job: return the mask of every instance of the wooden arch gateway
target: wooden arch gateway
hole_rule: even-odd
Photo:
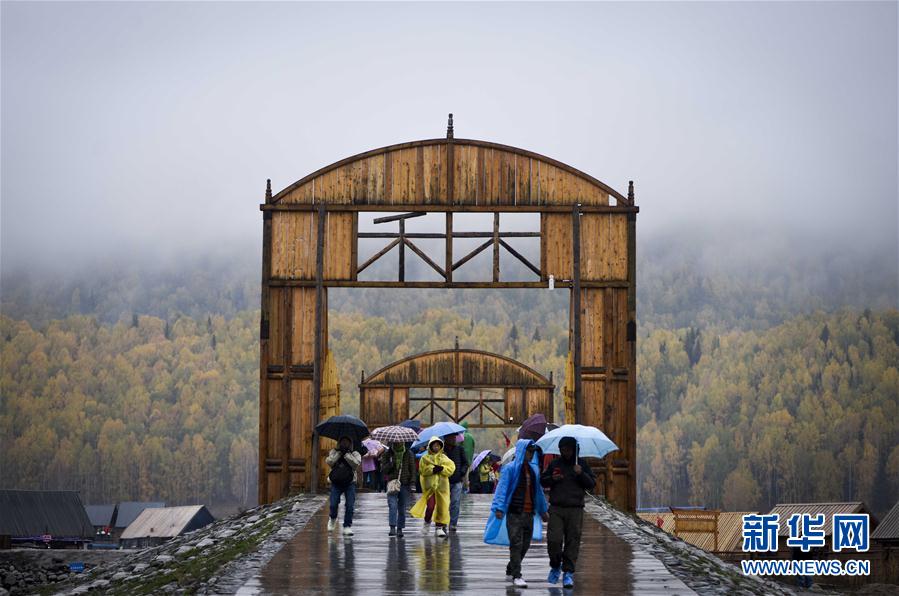
[[[259,501],[265,504],[296,491],[317,490],[321,475],[321,447],[311,430],[321,417],[336,410],[336,376],[328,350],[327,289],[331,287],[460,288],[565,288],[570,290],[569,364],[565,388],[566,410],[577,422],[600,427],[622,448],[602,461],[598,489],[622,509],[635,509],[636,368],[636,207],[632,182],[625,196],[584,172],[533,152],[489,142],[454,138],[451,115],[445,137],[389,146],[353,156],[320,169],[273,195],[269,181],[262,206],[263,244],[260,349]],[[484,251],[493,255],[492,275],[477,281],[454,279],[455,272]],[[445,214],[445,230],[441,233],[405,233],[406,220],[431,212]],[[358,274],[396,249],[399,271],[396,279],[360,279]],[[493,215],[493,231],[467,231],[453,225],[454,212],[485,212]],[[512,232],[502,230],[503,213],[539,213],[539,232]],[[359,212],[400,212],[373,220],[377,223],[397,222],[398,232],[359,233]],[[501,251],[517,259],[534,277],[529,280],[505,280],[500,269]],[[437,281],[406,281],[405,258],[419,258],[437,274]],[[539,238],[540,260],[535,264],[514,248],[512,239]],[[362,238],[381,238],[388,244],[361,264],[357,248]],[[477,238],[483,242],[465,255],[454,254],[454,239]],[[421,249],[419,239],[443,240],[444,248],[436,255]]]
[[[361,417],[373,428],[394,424],[409,418],[420,419],[427,425],[441,420],[468,421],[472,428],[494,428],[520,425],[530,414],[543,413],[549,421],[553,421],[553,400],[554,386],[551,379],[515,360],[497,354],[455,347],[455,349],[429,352],[411,356],[390,364],[368,377],[363,376],[359,389]],[[448,395],[437,395],[436,390],[448,390]]]

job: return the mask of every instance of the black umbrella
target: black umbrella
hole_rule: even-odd
[[[362,443],[362,439],[366,438],[370,434],[366,424],[360,419],[354,416],[348,415],[333,416],[317,425],[314,430],[322,436],[336,440],[344,436],[350,437],[353,441],[354,445],[354,449],[364,455],[367,451]]]

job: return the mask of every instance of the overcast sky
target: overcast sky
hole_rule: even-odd
[[[700,226],[751,239],[733,246],[752,251],[752,243],[800,236],[822,246],[845,245],[897,254],[897,3],[879,3],[385,4],[215,3],[2,3],[2,255],[4,267],[133,252],[135,257],[184,250],[198,253],[236,244],[257,247],[261,237],[260,204],[267,176],[278,190],[318,168],[352,154],[388,144],[444,136],[447,111],[456,114],[456,137],[489,140],[539,152],[581,169],[624,192],[629,178],[636,181],[640,239],[663,233],[693,234]]]

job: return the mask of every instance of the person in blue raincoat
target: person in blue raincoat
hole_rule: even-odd
[[[491,507],[491,513],[485,528],[484,541],[489,544],[509,545],[510,559],[505,572],[510,577],[516,587],[526,587],[528,583],[522,578],[521,562],[529,548],[532,538],[540,539],[542,535],[542,521],[546,521],[548,507],[543,491],[540,486],[540,470],[534,442],[530,440],[519,440],[516,446],[515,459],[503,466]]]

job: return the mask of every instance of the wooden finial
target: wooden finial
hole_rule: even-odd
[[[459,349],[459,340],[458,336],[455,336],[455,350],[458,351]]]
[[[454,139],[453,119],[453,115],[451,112],[448,116],[447,135],[447,139]]]
[[[628,200],[631,204],[632,203],[634,202],[634,183],[631,179],[631,181],[629,181],[628,194]]]
[[[271,203],[272,197],[271,179],[267,179],[266,189],[265,196],[265,203]]]

